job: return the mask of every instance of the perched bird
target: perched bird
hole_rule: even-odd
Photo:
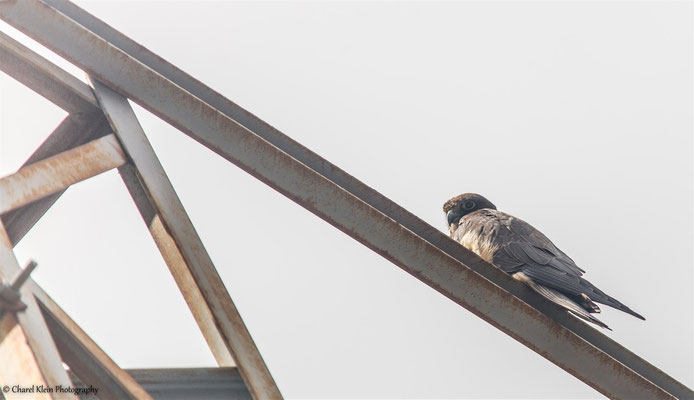
[[[605,304],[644,320],[646,319],[615,299],[606,294],[582,277],[584,270],[578,267],[572,259],[559,249],[543,234],[526,222],[500,211],[488,200],[479,194],[465,193],[448,200],[443,206],[443,210],[446,214],[451,237],[486,261],[494,265],[518,280],[525,283],[538,293],[579,317],[602,327],[610,329],[607,325],[590,314],[601,312],[596,303]]]

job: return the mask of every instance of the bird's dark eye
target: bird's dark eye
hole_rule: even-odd
[[[474,208],[475,206],[475,205],[474,201],[470,200],[468,200],[463,204],[463,208],[466,210],[470,210]]]

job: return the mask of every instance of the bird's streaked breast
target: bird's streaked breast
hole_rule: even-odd
[[[495,245],[491,239],[494,236],[489,232],[484,232],[484,224],[477,224],[461,223],[453,235],[453,239],[457,241],[489,263],[493,263],[493,255],[498,249],[498,245]]]

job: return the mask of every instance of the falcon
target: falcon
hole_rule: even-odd
[[[577,266],[573,260],[551,242],[546,236],[526,222],[500,211],[488,200],[479,194],[465,193],[448,200],[443,206],[443,210],[446,215],[451,237],[486,261],[509,274],[515,279],[528,285],[539,294],[577,316],[604,328],[611,329],[592,315],[601,311],[596,303],[604,304],[644,320],[645,318],[617,300],[609,296],[582,277],[584,270]]]

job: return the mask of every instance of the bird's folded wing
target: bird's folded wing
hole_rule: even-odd
[[[512,233],[510,233],[504,242],[494,254],[494,264],[508,273],[522,272],[534,282],[549,287],[569,296],[580,296],[584,293],[592,301],[610,306],[628,313],[644,320],[644,318],[619,301],[606,294],[581,276],[582,272],[569,257],[564,258],[558,248],[559,256],[546,248],[550,246],[538,247]],[[555,249],[554,245],[549,242]]]

